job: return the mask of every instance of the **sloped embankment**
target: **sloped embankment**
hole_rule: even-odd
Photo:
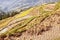
[[[20,20],[18,20],[19,17],[21,16],[16,17],[17,15],[13,17],[12,17],[12,21],[10,20],[11,22],[7,23],[5,26],[2,25],[4,27],[4,29],[1,29],[1,31],[0,31],[0,36],[1,34],[3,35],[4,34],[7,35],[7,37],[3,37],[1,38],[2,40],[4,39],[4,40],[54,40],[56,38],[60,37],[60,27],[59,27],[60,26],[60,6],[58,2],[57,5],[55,6],[55,4],[48,4],[49,5],[46,4],[38,7],[36,7],[34,9],[32,9],[33,10],[27,13],[29,16],[26,17],[25,18],[29,17],[28,19],[25,19],[26,20],[20,21]],[[27,14],[24,14],[24,15],[22,14],[23,16]],[[30,13],[29,15],[28,13]],[[17,21],[15,19],[17,19]],[[7,24],[9,24],[8,26]],[[26,13],[27,11],[25,12]],[[30,17],[32,17],[30,18]],[[16,25],[18,25],[16,26]],[[5,30],[5,29],[7,29]],[[23,12],[24,13],[24,12]],[[14,18],[15,17],[15,18]],[[21,19],[21,18],[20,18]],[[17,23],[17,24],[16,23]],[[16,25],[15,24],[16,24]],[[19,25],[20,24],[20,25]],[[5,32],[5,33],[4,33]],[[2,34],[3,33],[3,34]]]
[[[58,40],[55,38],[59,38],[60,36],[60,13],[56,13],[58,14],[55,14],[46,18],[44,21],[39,24],[36,25],[30,29],[22,33],[22,35],[17,37],[15,36],[6,37],[5,40],[9,39],[12,40],[54,40],[54,39]],[[17,35],[16,33],[15,35]]]

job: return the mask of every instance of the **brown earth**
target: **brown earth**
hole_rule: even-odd
[[[38,24],[31,28],[22,33],[16,33],[13,35],[5,37],[1,37],[0,40],[54,40],[55,38],[59,38],[60,36],[60,12],[58,13],[57,13],[46,18],[39,24]],[[54,8],[50,6],[52,5],[49,5],[46,9],[48,8],[49,10],[49,8],[52,9]],[[33,13],[34,13],[34,12],[33,11]],[[35,11],[35,13],[36,13],[36,12]]]
[[[0,40],[52,40],[56,38],[60,37],[60,13],[56,13],[56,14],[50,16],[43,20],[40,24],[36,25],[30,29],[22,33],[20,36],[20,33],[18,33],[19,35],[17,36],[8,36],[3,39],[2,37]],[[16,35],[16,34],[15,33],[15,35]]]

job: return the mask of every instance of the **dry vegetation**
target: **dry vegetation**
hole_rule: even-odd
[[[59,28],[60,24],[60,20],[59,22],[60,18],[60,2],[56,2],[58,3],[50,4],[42,4],[44,5],[34,7],[20,13],[12,17],[11,17],[4,19],[0,20],[0,34],[1,40],[4,40],[2,39],[7,40],[53,40],[58,37],[60,37],[60,31],[59,33],[60,29],[60,26]]]

